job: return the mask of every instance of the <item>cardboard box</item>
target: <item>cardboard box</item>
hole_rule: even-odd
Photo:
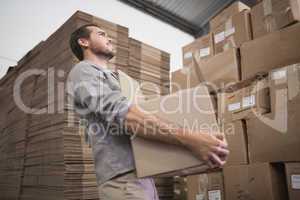
[[[285,181],[284,166],[279,164],[278,165],[265,163],[261,163],[259,164],[245,165],[225,167],[223,170],[224,175],[225,195],[225,199],[232,200],[248,199],[259,200],[287,200],[288,196]]]
[[[300,161],[299,155],[300,151],[299,123],[300,113],[300,72],[300,63],[283,68],[274,70],[269,73],[271,104],[271,112],[262,115],[258,115],[254,118],[247,120],[247,127],[250,159],[250,163],[265,162],[279,162]]]
[[[210,23],[210,29],[212,30],[216,28],[227,20],[232,16],[244,10],[250,10],[250,8],[246,5],[243,3],[238,1],[238,2],[233,3],[226,8],[224,9],[220,12],[214,17],[210,20],[209,25]]]
[[[251,18],[253,29],[253,38],[257,38],[266,34],[283,28],[300,20],[300,0],[263,0],[263,1],[254,6],[251,10]]]
[[[224,189],[223,176],[222,172],[212,172],[214,173],[209,173],[190,176],[187,177],[187,194],[188,200],[224,200]]]
[[[218,94],[218,117],[221,122],[231,122],[244,119],[248,119],[256,115],[260,115],[265,113],[270,112],[270,94],[269,83],[268,79],[264,79],[260,80],[255,80],[252,82],[246,84],[246,86],[240,83],[236,85],[241,85],[239,89],[232,91],[223,91]]]
[[[187,179],[188,178],[184,177],[175,176],[173,181],[174,187],[174,200],[180,200],[187,199]]]
[[[191,89],[183,90],[173,94],[144,102],[139,104],[140,108],[178,125],[184,128],[195,131],[207,131],[208,133],[212,133],[219,129],[214,111],[212,102],[207,89],[205,86],[200,86]],[[137,173],[138,177],[143,177],[161,175],[168,175],[168,173],[175,175],[189,174],[192,168],[198,169],[192,172],[194,173],[199,173],[208,169],[204,162],[195,157],[192,153],[182,146],[163,143],[161,142],[148,140],[141,137],[135,137],[132,140],[132,144]],[[150,126],[145,119],[145,126]]]
[[[239,120],[234,122],[228,123],[223,123],[222,126],[222,131],[224,132],[226,139],[228,143],[228,148],[230,152],[229,157],[228,155],[227,161],[225,166],[238,165],[248,164],[249,162],[248,150],[247,143],[247,134],[246,125],[245,121],[241,120]]]
[[[196,86],[200,84],[200,81],[197,75],[194,70],[196,69],[190,67],[186,67],[175,71],[171,73],[171,93],[177,92],[177,91],[195,87]]]
[[[183,67],[190,67],[193,63],[193,56],[195,56],[200,60],[204,60],[214,55],[213,38],[213,37],[212,33],[210,33],[206,35],[196,39],[196,40],[189,44],[183,47],[182,46],[183,58]]]
[[[238,50],[233,48],[221,53],[214,56],[204,61],[195,58],[196,64],[194,67],[197,74],[201,81],[208,85],[213,91],[217,91],[219,88],[223,88],[228,86],[239,81],[240,79],[240,60]]]
[[[266,73],[273,69],[283,67],[287,65],[294,64],[300,62],[300,56],[299,52],[300,46],[300,23],[299,23],[279,31],[274,32],[264,36],[248,42],[244,43],[241,47],[241,62],[242,76],[242,80],[246,80],[250,78],[255,76],[260,73]]]
[[[252,39],[252,34],[250,22],[250,13],[247,9],[243,11],[234,15],[230,17],[223,23],[216,28],[211,30],[213,32],[214,38],[214,42],[215,54],[217,54],[227,50],[230,48],[239,48],[243,43]]]
[[[300,198],[300,163],[285,163],[286,176],[287,180],[288,192],[289,196],[289,200],[299,200]]]

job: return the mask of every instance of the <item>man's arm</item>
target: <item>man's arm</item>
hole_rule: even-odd
[[[155,115],[151,114],[145,112],[140,110],[136,105],[132,105],[129,109],[124,121],[128,130],[134,134],[140,137],[153,140],[157,140],[163,142],[172,144],[181,145],[187,148],[193,152],[198,158],[207,162],[211,165],[218,166],[224,166],[226,158],[229,152],[227,148],[227,143],[226,143],[222,134],[218,134],[214,136],[206,133],[189,132],[187,129],[183,129],[175,124],[167,121]]]
[[[83,66],[75,85],[73,86],[76,102],[82,105],[85,109],[85,113],[93,113],[102,120],[104,120],[108,123],[114,123],[125,124],[128,131],[146,139],[156,140],[173,144],[182,145],[190,150],[199,158],[217,166],[221,166],[225,164],[225,159],[228,154],[227,145],[222,135],[221,134],[216,137],[206,133],[190,133],[174,124],[149,113],[143,112],[134,105],[130,106],[128,100],[122,95],[120,91],[110,89],[104,79],[104,75],[96,71],[91,71]]]

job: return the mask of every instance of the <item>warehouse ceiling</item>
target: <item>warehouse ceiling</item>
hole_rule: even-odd
[[[208,22],[214,15],[227,6],[236,0],[119,0],[142,11],[155,17],[185,32],[194,36],[194,37],[198,37],[208,32]],[[255,0],[243,0],[241,1],[251,6],[257,1]]]

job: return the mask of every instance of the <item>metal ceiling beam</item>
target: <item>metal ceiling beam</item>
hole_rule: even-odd
[[[175,15],[169,11],[151,2],[143,0],[118,0],[125,3],[140,10],[157,18],[160,20],[165,22],[189,34],[195,37],[199,36],[200,33],[202,33],[202,28],[195,25],[180,17]]]

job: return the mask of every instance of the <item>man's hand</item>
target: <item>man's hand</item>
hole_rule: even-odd
[[[189,133],[188,135],[184,135],[185,139],[185,144],[188,149],[196,156],[200,159],[205,161],[211,168],[220,167],[224,166],[226,162],[226,159],[229,153],[227,142],[225,140],[223,135],[218,133],[218,134],[196,133]]]
[[[196,132],[188,132],[188,130],[183,129],[179,127],[176,129],[170,129],[170,127],[176,127],[176,125],[172,124],[166,120],[162,119],[155,115],[148,114],[139,110],[136,106],[132,106],[127,114],[125,119],[128,129],[132,132],[137,133],[137,136],[153,140],[157,140],[159,141],[177,145],[182,145],[188,149],[196,156],[201,160],[205,161],[212,168],[218,167],[222,167],[225,163],[227,157],[229,153],[227,143],[224,138],[224,135],[219,133],[215,134],[202,133]],[[145,126],[145,121],[147,122],[147,126]]]

